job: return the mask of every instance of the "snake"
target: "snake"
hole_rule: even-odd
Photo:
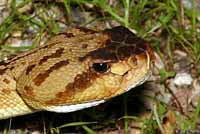
[[[0,119],[6,119],[33,113],[40,111],[48,111],[62,113],[67,113],[98,105],[114,97],[124,93],[137,86],[145,82],[151,74],[152,63],[154,58],[153,51],[148,42],[137,36],[128,28],[121,26],[117,26],[112,28],[98,31],[82,27],[75,27],[69,28],[65,31],[57,34],[49,39],[45,44],[26,52],[21,53],[7,60],[0,62]]]

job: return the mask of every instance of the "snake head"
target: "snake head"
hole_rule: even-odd
[[[60,50],[59,55],[64,56],[68,55],[70,50],[71,55],[67,57],[52,60],[57,63],[53,65],[47,70],[36,76],[31,76],[32,71],[29,75],[25,75],[20,79],[24,86],[21,86],[19,92],[29,106],[39,110],[46,109],[44,110],[59,112],[69,112],[93,106],[103,102],[113,97],[121,94],[143,83],[148,77],[151,71],[151,63],[153,60],[153,53],[148,42],[138,37],[127,28],[120,26],[98,32],[86,31],[88,35],[82,35],[75,37],[71,34],[71,39],[67,40],[68,48]],[[79,45],[83,44],[81,48],[75,44],[70,45],[71,41],[73,43],[79,39]],[[36,66],[33,70],[43,70],[42,65],[40,66]],[[54,63],[49,58],[46,63]],[[29,85],[24,85],[25,80]],[[89,42],[86,46],[86,42]],[[65,43],[63,47],[66,47]],[[62,61],[58,60],[62,59]]]
[[[103,47],[91,52],[86,56],[88,56],[92,59],[93,63],[93,68],[97,73],[101,73],[103,75],[108,75],[104,77],[106,78],[104,86],[105,85],[109,85],[109,86],[113,85],[113,89],[116,89],[114,88],[117,84],[118,85],[117,90],[115,93],[116,94],[112,93],[112,95],[120,94],[134,87],[143,83],[148,77],[151,71],[151,64],[154,59],[154,55],[152,50],[150,47],[148,42],[143,39],[138,37],[128,29],[124,27],[120,26],[114,28],[103,31],[103,33],[108,35],[110,39],[108,39]],[[117,81],[114,80],[115,77]],[[107,77],[110,76],[112,77]]]
[[[147,80],[151,72],[151,64],[154,58],[153,52],[149,45],[149,43],[142,39],[138,37],[128,29],[120,26],[110,29],[105,30],[101,33],[109,38],[104,41],[103,45],[97,49],[89,52],[83,57],[80,59],[83,63],[85,61],[88,65],[89,71],[75,80],[78,83],[77,86],[81,84],[86,85],[84,91],[79,93],[75,95],[77,100],[81,100],[77,103],[63,106],[54,107],[52,111],[61,112],[66,112],[66,108],[70,111],[75,111],[75,110],[93,106],[103,102],[108,99],[121,94],[141,84]],[[60,95],[64,95],[63,91]],[[76,83],[74,86],[76,87]]]

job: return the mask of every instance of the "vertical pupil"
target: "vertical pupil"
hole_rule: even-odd
[[[106,63],[94,63],[93,65],[93,69],[98,72],[102,73],[107,71],[108,67]]]

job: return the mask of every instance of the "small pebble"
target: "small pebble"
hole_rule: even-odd
[[[191,10],[192,8],[192,0],[183,0],[183,3],[184,7]],[[194,2],[195,10],[199,11],[200,9],[200,1],[198,0],[194,0]]]
[[[179,86],[186,85],[191,85],[193,80],[190,74],[188,73],[184,73],[186,72],[182,73],[177,73],[174,79],[174,81],[175,85]]]

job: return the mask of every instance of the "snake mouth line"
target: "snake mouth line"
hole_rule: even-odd
[[[100,104],[105,102],[105,100],[97,100],[95,101],[89,102],[85,102],[77,104],[66,105],[58,106],[53,106],[47,107],[48,112],[49,111],[61,113],[72,112],[79,110],[80,110],[94,106],[96,106]]]
[[[147,71],[146,77],[145,77],[136,83],[125,89],[126,92],[136,87],[137,86],[141,85],[142,84],[147,80],[148,80],[151,74],[150,70],[148,73]]]

